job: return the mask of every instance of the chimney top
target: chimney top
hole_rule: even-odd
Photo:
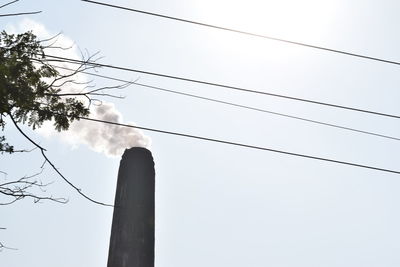
[[[134,158],[139,158],[137,157],[144,158],[142,157],[146,158],[150,157],[152,160],[152,155],[151,151],[146,148],[142,147],[133,147],[125,149],[124,153],[122,156],[122,160]]]

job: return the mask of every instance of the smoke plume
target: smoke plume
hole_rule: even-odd
[[[135,147],[142,147],[149,148],[151,142],[150,138],[144,135],[141,130],[137,129],[83,120],[72,122],[68,131],[59,133],[55,131],[52,123],[45,123],[37,132],[47,137],[55,135],[75,147],[81,144],[87,145],[93,150],[111,156],[121,156],[126,148]],[[116,108],[114,104],[102,100],[102,105],[91,105],[90,110],[90,117],[99,120],[122,123],[123,121],[122,115]],[[7,28],[9,32],[18,33],[25,32],[30,30],[42,40],[53,37],[57,34],[52,34],[41,24],[29,19],[25,19],[18,26],[10,25]],[[72,46],[74,42],[63,34],[59,34],[56,39],[57,41],[54,45],[61,47],[71,47],[67,50],[57,49],[52,49],[48,52],[52,55],[80,60],[81,58],[79,51],[76,46]],[[86,88],[90,79],[84,74],[78,73],[73,76],[75,82],[66,84],[61,87],[63,93],[79,93],[87,91]],[[55,63],[60,67],[71,69],[76,69],[77,65],[63,62]],[[64,69],[57,69],[63,76],[72,72]],[[89,104],[86,98],[82,96],[81,100],[85,103]]]
[[[73,134],[71,141],[76,144],[80,142],[85,144],[95,151],[113,156],[120,156],[124,152],[125,148],[136,147],[149,147],[151,142],[149,137],[145,136],[139,129],[125,127],[83,120],[75,122],[71,125],[68,135]],[[102,105],[94,107],[91,112],[91,117],[96,119],[122,123],[122,116],[116,109],[112,103],[103,103]]]

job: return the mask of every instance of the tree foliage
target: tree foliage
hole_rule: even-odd
[[[46,55],[46,51],[53,49],[60,51],[70,49],[54,45],[57,41],[57,35],[47,40],[40,40],[30,31],[19,34],[12,34],[2,31],[0,37],[0,154],[11,154],[17,152],[30,152],[34,150],[39,151],[43,159],[39,172],[21,177],[8,179],[8,174],[0,168],[0,176],[5,178],[0,183],[0,205],[8,205],[23,199],[32,199],[35,203],[46,200],[65,204],[69,199],[54,196],[46,190],[49,183],[43,183],[40,178],[46,164],[62,179],[80,195],[90,202],[104,206],[112,206],[105,203],[97,201],[86,195],[66,177],[59,170],[46,154],[46,149],[33,140],[19,125],[25,124],[34,130],[42,126],[45,121],[52,121],[56,130],[60,131],[67,130],[73,121],[89,115],[91,103],[100,100],[92,97],[103,96],[117,98],[124,98],[104,92],[108,90],[121,89],[131,84],[95,88],[88,83],[81,83],[76,80],[78,74],[97,67],[93,55],[82,56],[82,60],[78,62],[78,66],[64,69],[70,72],[64,74],[57,70],[60,66],[51,65],[57,61]],[[8,143],[4,132],[8,124],[14,125],[18,132],[34,146],[32,150],[15,149],[13,144]],[[2,14],[2,16],[15,16],[40,13],[42,11],[10,14]],[[14,0],[0,6],[0,9],[19,1]],[[0,242],[0,249],[13,249]],[[71,85],[69,92],[65,90],[66,85]],[[0,226],[0,230],[7,229]],[[78,85],[75,89],[73,85]]]
[[[44,161],[40,168],[42,171],[46,163],[70,186],[80,195],[93,203],[105,206],[112,206],[90,198],[64,176],[46,154],[46,149],[33,140],[19,125],[25,124],[34,130],[42,126],[45,121],[52,121],[56,130],[60,131],[67,130],[73,121],[89,115],[91,103],[101,100],[92,97],[107,96],[105,97],[124,98],[104,91],[123,88],[132,83],[120,85],[95,88],[90,83],[77,81],[77,74],[97,67],[93,58],[96,54],[80,60],[77,67],[69,68],[59,66],[55,63],[60,61],[45,53],[50,49],[55,49],[59,51],[70,49],[55,45],[57,36],[44,40],[39,40],[31,31],[20,34],[9,34],[2,30],[0,34],[0,128],[3,133],[8,123],[12,124],[22,136],[30,142],[41,154]],[[42,190],[49,184],[42,183],[37,177],[40,173],[15,179],[10,182],[0,183],[0,195],[6,196],[7,201],[0,201],[0,205],[9,204],[25,198],[31,198],[36,202],[42,200],[48,200],[65,203],[66,199],[38,193],[37,189]],[[0,154],[20,152],[30,152],[26,150],[14,149],[13,145],[8,143],[5,134],[0,134]],[[69,72],[59,73],[60,68]],[[61,61],[67,64],[71,61]]]
[[[59,131],[68,129],[71,122],[89,114],[89,108],[84,102],[73,95],[65,94],[60,94],[62,85],[66,83],[65,79],[71,75],[62,75],[46,60],[45,47],[32,32],[27,32],[20,34],[7,34],[4,30],[0,35],[0,126],[3,132],[6,125],[5,118],[9,116],[17,122],[26,124],[33,129],[40,127],[45,121],[53,121],[55,128]],[[14,146],[6,142],[6,136],[0,135],[0,153],[6,152],[11,153],[15,152]]]

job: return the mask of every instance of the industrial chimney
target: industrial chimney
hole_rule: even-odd
[[[115,202],[110,242],[108,262],[108,267],[154,267],[154,240],[155,210],[155,178],[154,163],[152,155],[150,151],[144,148],[139,147],[136,147],[125,150],[121,160],[119,169]]]

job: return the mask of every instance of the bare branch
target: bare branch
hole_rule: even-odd
[[[23,177],[19,179],[14,181],[6,182],[0,184],[0,194],[4,195],[12,199],[7,202],[0,203],[0,205],[9,205],[19,200],[26,198],[32,198],[36,204],[42,200],[47,200],[65,204],[69,201],[64,198],[55,198],[52,196],[43,196],[32,192],[29,190],[39,189],[42,193],[46,192],[45,188],[52,183],[45,184],[38,180],[30,180],[39,175],[43,172],[43,164],[41,167],[41,171],[32,175]]]
[[[84,90],[88,88],[92,88],[95,86],[87,86],[80,92],[82,93],[76,93],[70,92],[54,94],[47,94],[45,95],[52,96],[86,96],[90,95],[97,96],[103,96],[121,99],[125,99],[125,96],[104,93],[100,91],[102,91],[120,89],[124,89],[129,86],[136,83],[137,80],[130,82],[125,82],[124,84],[112,86],[109,86],[98,88],[91,90],[85,92]],[[73,71],[74,72],[70,74],[62,77],[69,77],[73,76],[78,73],[91,74],[85,71],[92,68],[90,67],[81,68],[82,64],[78,69],[73,69],[51,65],[52,67],[57,68]],[[85,83],[76,82],[72,80],[68,80],[61,83],[63,84],[57,85],[54,84],[51,86],[56,87],[61,87],[66,84],[69,83],[81,85],[84,84],[88,84],[84,82]],[[59,80],[63,78],[58,79]],[[102,93],[96,93],[100,92]]]
[[[94,54],[90,56],[79,65],[75,70],[70,70],[73,71],[69,74],[65,75],[60,75],[51,82],[47,87],[48,88],[57,87],[61,87],[67,83],[80,84],[68,78],[74,77],[77,74],[87,70],[94,69],[97,67],[95,66],[87,64],[92,61],[96,61],[97,60],[93,59],[98,53],[98,52]],[[65,63],[65,61],[60,61],[56,60],[54,61],[50,59],[50,60],[46,58],[43,59],[39,58],[32,58],[32,60],[44,65],[50,66],[54,68],[57,66],[49,65],[48,62],[61,62]],[[62,81],[62,83],[57,85],[57,81]],[[82,57],[84,58],[84,56],[82,53]],[[67,80],[65,82],[65,79],[69,79]]]
[[[29,141],[35,146],[39,149],[46,163],[48,163],[57,174],[69,185],[74,189],[82,196],[89,201],[99,205],[113,207],[113,205],[103,203],[95,200],[89,197],[85,194],[64,176],[55,166],[50,160],[47,156],[45,152],[47,150],[38,144],[29,137],[18,125],[11,113],[8,113],[10,117],[11,120],[18,131]]]
[[[43,43],[47,42],[52,41],[50,44],[42,46],[43,49],[55,49],[68,50],[72,48],[75,44],[73,43],[69,46],[68,47],[56,46],[55,45],[58,41],[58,37],[61,36],[62,32],[60,32],[54,36],[47,39],[40,40],[39,43]]]
[[[77,82],[71,79],[63,81],[62,82],[61,84],[52,84],[51,87],[55,88],[59,88],[65,86],[67,84],[84,85],[88,84],[86,83],[88,82]],[[62,79],[64,79],[67,77],[61,77],[56,79],[59,81]],[[50,95],[52,94],[48,94],[46,95]],[[70,76],[69,74],[68,76]]]
[[[45,49],[55,49],[68,50],[72,48],[73,48],[74,44],[75,45],[74,43],[71,45],[67,47],[57,46],[53,45],[58,41],[54,41],[54,42],[48,45],[42,47]]]
[[[0,252],[4,249],[14,250],[18,250],[19,249],[8,247],[4,245],[0,242]]]
[[[114,98],[119,99],[123,99],[126,97],[124,96],[106,93],[102,92],[108,90],[123,89],[135,83],[136,82],[127,82],[121,85],[103,87],[85,91],[89,88],[94,88],[94,86],[90,85],[91,81],[87,82],[77,82],[73,79],[68,79],[73,77],[79,73],[89,73],[85,71],[92,69],[95,69],[96,67],[92,65],[87,65],[88,63],[93,62],[92,58],[94,58],[97,54],[92,55],[75,69],[67,68],[59,66],[49,64],[50,67],[64,69],[72,72],[66,75],[60,75],[51,82],[47,87],[59,88],[69,84],[82,85],[87,84],[84,89],[82,89],[80,93],[73,92],[57,93],[53,94],[47,93],[46,96],[56,96],[60,97],[73,96],[83,96],[87,98],[89,102],[89,107],[92,103],[92,101],[98,101],[97,99],[93,99],[89,96],[101,96]],[[47,64],[51,61],[59,61],[57,60],[51,60],[45,59],[33,59],[42,64]],[[81,51],[82,58],[86,55]],[[57,82],[61,82],[60,84],[56,84]]]
[[[60,31],[60,32],[53,36],[47,39],[40,40],[37,42],[41,43],[50,41],[54,39],[56,39],[57,42],[57,38],[62,34],[62,31]]]
[[[105,96],[114,98],[123,99],[126,97],[122,96],[118,96],[110,94],[104,93],[93,93],[87,92],[89,93],[69,93],[51,94],[47,94],[45,95],[52,96],[61,96],[59,97],[68,96],[85,96],[92,95],[101,96]]]
[[[24,149],[20,150],[12,150],[12,153],[26,153],[24,152],[28,153],[31,152],[37,148],[33,148],[29,150]],[[1,149],[0,148],[0,152],[8,152],[8,151]]]
[[[119,99],[125,99],[125,96],[118,96],[110,94],[104,93],[92,93],[89,95],[94,95],[107,97]]]

